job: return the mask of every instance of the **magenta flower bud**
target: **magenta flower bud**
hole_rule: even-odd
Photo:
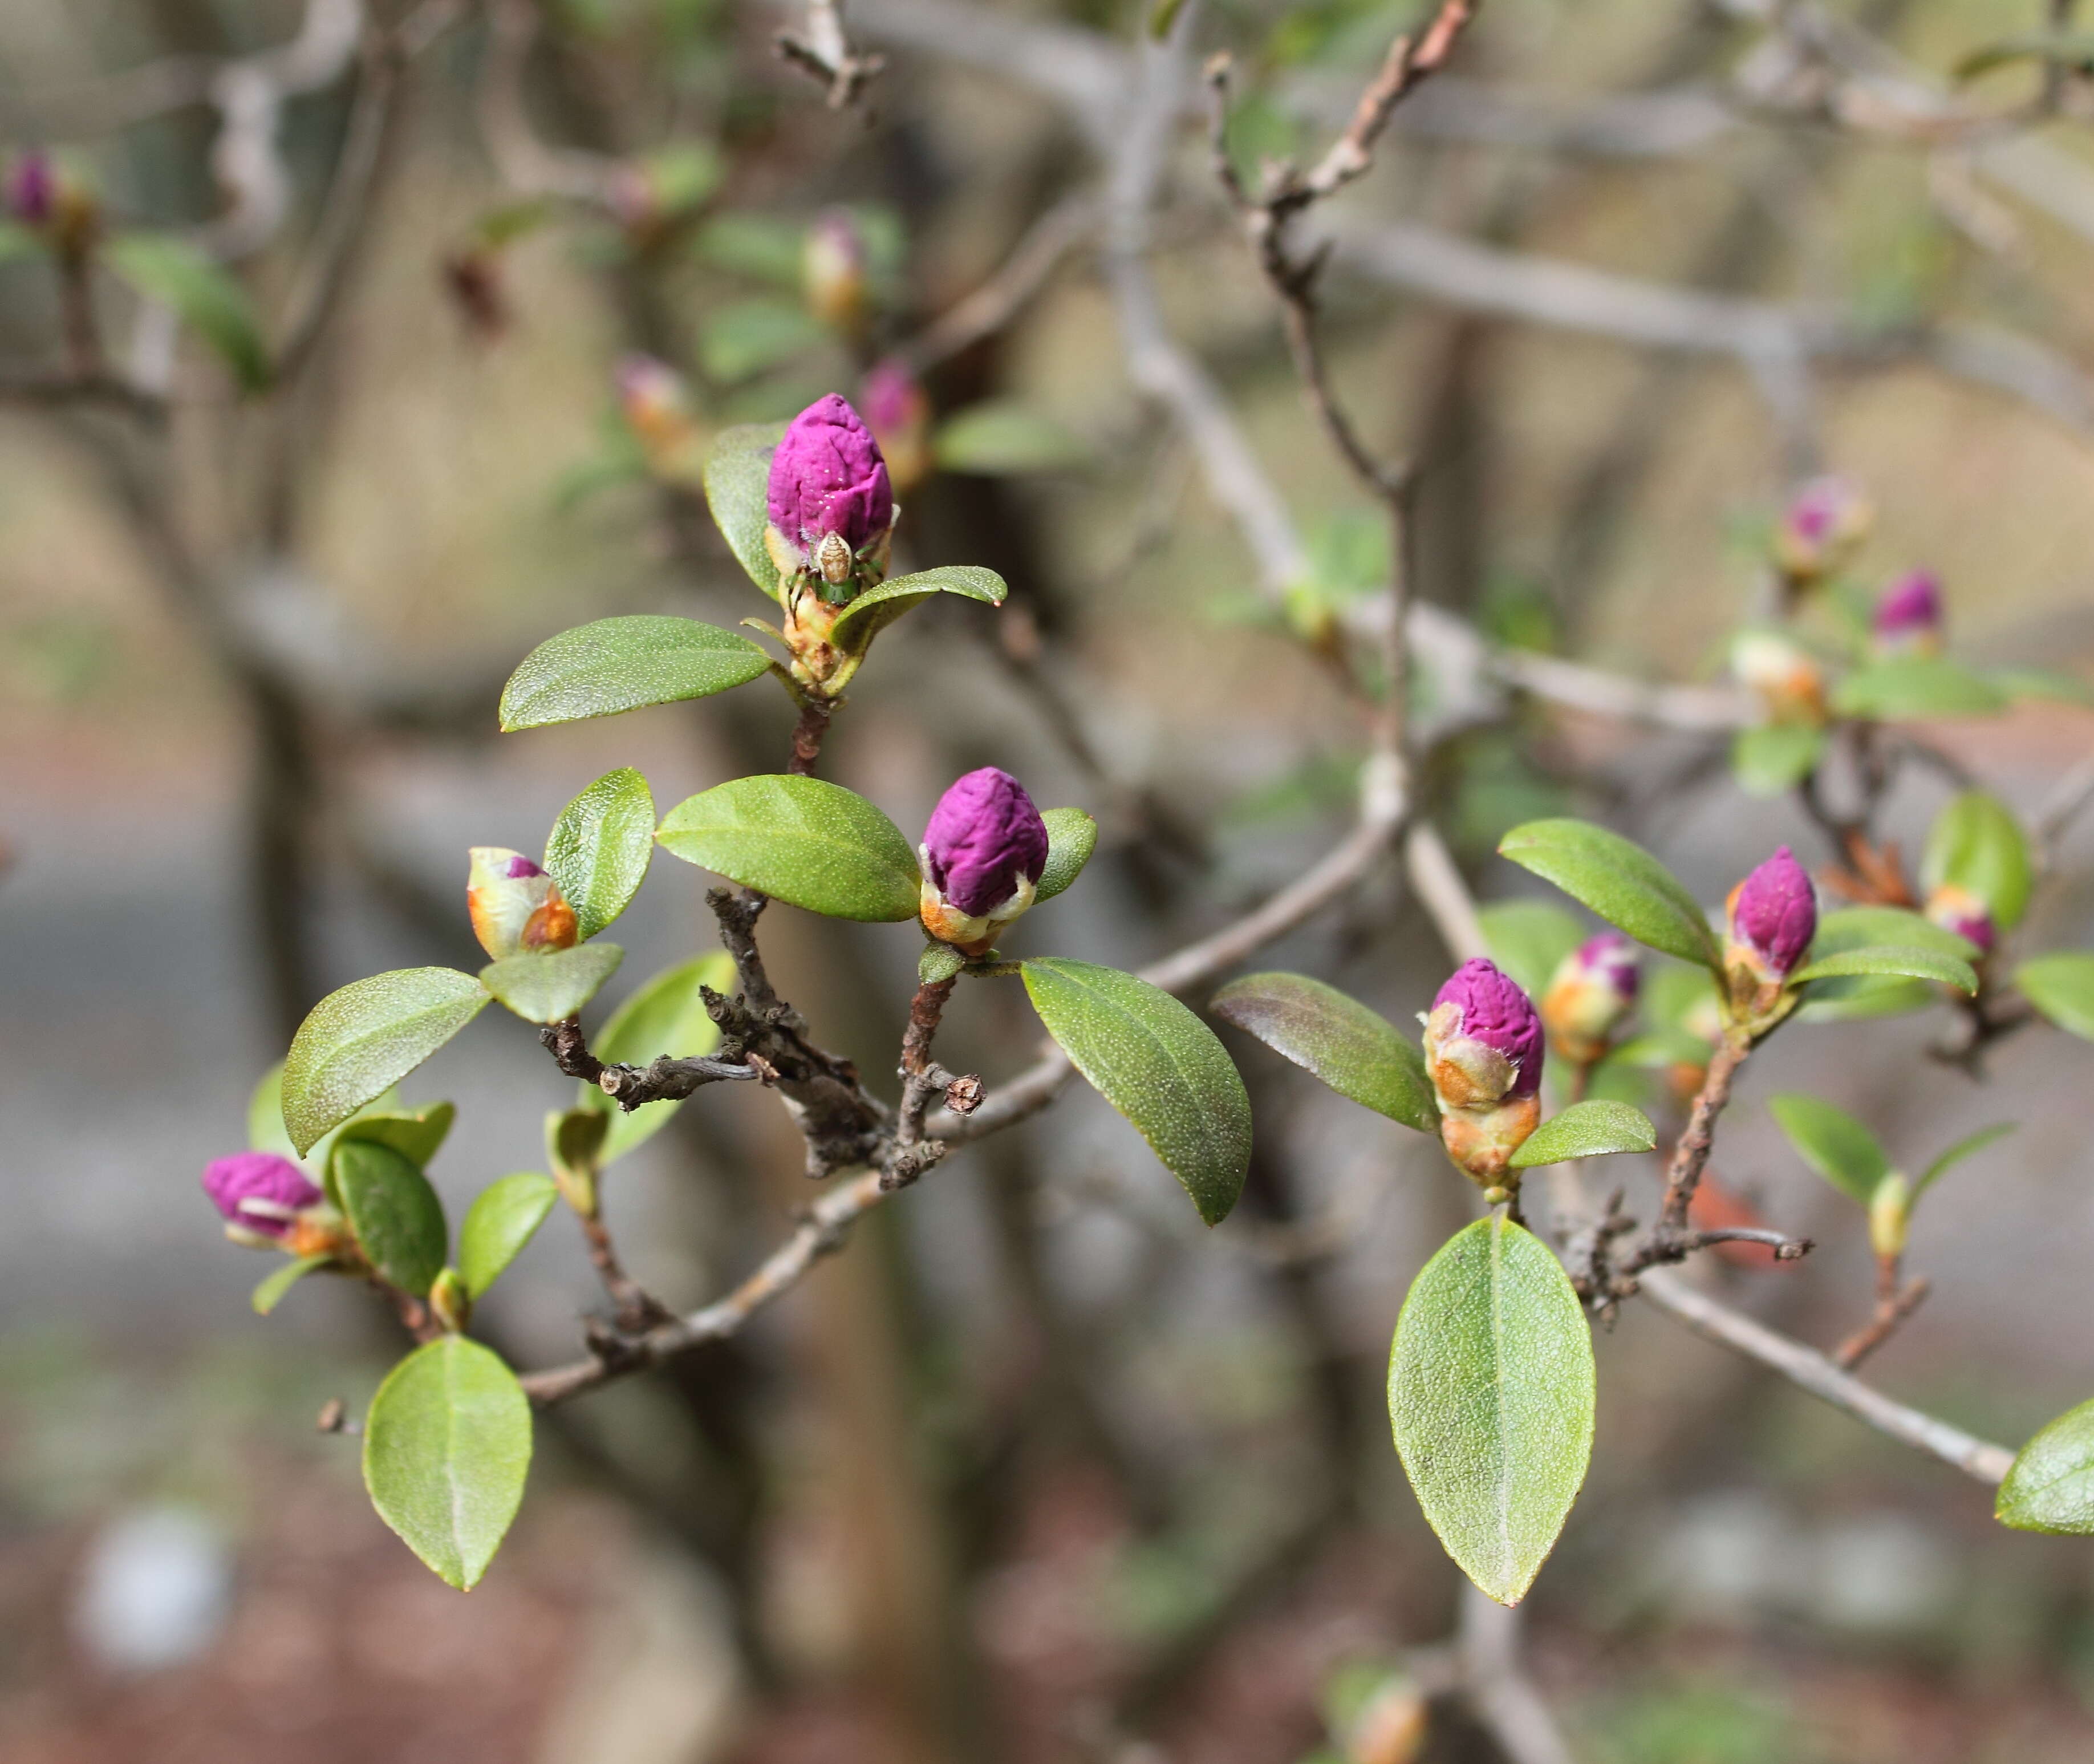
[[[1888,650],[1931,650],[1939,648],[1943,634],[1944,618],[1940,580],[1932,571],[1913,571],[1895,580],[1879,597],[1872,615],[1872,629],[1879,647]]]
[[[38,149],[20,154],[10,168],[4,185],[4,203],[7,213],[16,220],[32,227],[44,227],[52,220],[57,204],[59,187],[55,167],[48,153]]]
[[[248,1152],[215,1159],[204,1169],[202,1186],[229,1226],[249,1235],[281,1240],[289,1234],[298,1214],[322,1202],[324,1193],[296,1165],[280,1155],[262,1152]]]
[[[522,953],[545,953],[571,947],[579,937],[576,918],[549,873],[524,854],[503,848],[471,849],[467,905],[475,933],[491,958],[498,960]]]
[[[1539,1010],[1553,1048],[1578,1065],[1590,1065],[1605,1053],[1610,1036],[1633,1006],[1639,991],[1640,975],[1635,945],[1621,932],[1610,930],[1596,935],[1562,959],[1541,1000]]]
[[[767,493],[771,550],[782,575],[813,569],[832,587],[848,581],[862,554],[884,543],[896,513],[889,476],[880,445],[853,407],[843,397],[832,393],[808,406],[789,424],[772,458]]]
[[[1926,903],[1925,916],[1933,923],[1964,937],[1977,947],[1981,954],[1989,954],[1997,945],[1997,929],[1987,904],[1974,893],[1956,884],[1944,883],[1931,892]]]
[[[922,386],[906,363],[891,357],[875,364],[867,373],[861,386],[861,407],[888,467],[891,483],[898,492],[910,489],[928,476],[933,463],[929,437],[932,406]]]
[[[856,329],[864,316],[867,293],[867,250],[858,220],[847,208],[831,208],[820,215],[805,237],[802,257],[802,283],[810,311],[823,323],[845,332]]]
[[[1488,960],[1477,957],[1465,962],[1442,986],[1436,996],[1431,1018],[1436,1023],[1450,1007],[1453,1014],[1436,1033],[1443,1047],[1461,1040],[1475,1043],[1499,1056],[1507,1067],[1503,1084],[1485,1099],[1494,1102],[1508,1095],[1531,1096],[1539,1089],[1544,1058],[1544,1036],[1540,1018],[1524,991]]]
[[[1829,476],[1808,481],[1792,497],[1775,537],[1774,549],[1777,562],[1790,576],[1801,579],[1817,578],[1835,568],[1860,544],[1873,524],[1874,510],[1856,487]]]
[[[1045,822],[1024,789],[1010,775],[994,767],[984,767],[961,777],[942,795],[931,817],[919,851],[924,875],[921,904],[922,920],[931,935],[973,954],[990,948],[997,932],[1030,907],[1045,863],[1049,843]]]
[[[1733,889],[1728,902],[1732,953],[1762,980],[1783,980],[1804,957],[1816,935],[1818,913],[1814,889],[1807,873],[1784,845]]]
[[[1489,961],[1475,958],[1463,964],[1439,990],[1427,1019],[1423,1041],[1427,1067],[1440,1106],[1442,1142],[1456,1166],[1479,1183],[1493,1188],[1506,1176],[1509,1158],[1538,1126],[1545,1039],[1541,1019],[1525,992]]]

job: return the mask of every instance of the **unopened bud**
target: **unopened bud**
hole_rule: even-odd
[[[1997,928],[1987,904],[1973,893],[1957,884],[1944,883],[1933,890],[1926,902],[1925,916],[1934,923],[1968,940],[1983,954],[1990,954],[1997,943]]]
[[[869,368],[862,384],[860,409],[886,460],[893,488],[897,493],[906,493],[929,476],[934,463],[930,437],[932,410],[928,397],[908,365],[892,357]]]
[[[441,1270],[429,1291],[428,1300],[432,1314],[447,1331],[461,1334],[468,1326],[472,1307],[471,1296],[458,1269],[447,1266]]]
[[[767,548],[782,577],[815,576],[824,584],[821,599],[840,605],[884,576],[896,510],[888,469],[877,441],[848,401],[832,393],[807,407],[790,424],[773,455],[767,485]]]
[[[962,776],[942,795],[930,819],[919,852],[923,872],[919,914],[929,935],[972,956],[988,952],[1001,931],[1031,907],[1045,867],[1049,843],[1045,823],[1027,792],[1011,775],[992,766]]]
[[[1423,1751],[1429,1729],[1429,1705],[1410,1682],[1398,1679],[1370,1699],[1350,1725],[1344,1740],[1346,1764],[1413,1764]]]
[[[863,234],[854,216],[845,208],[831,208],[822,214],[806,233],[802,251],[802,284],[809,310],[824,324],[845,332],[855,332],[863,323],[868,303],[867,252]]]
[[[1887,1260],[1901,1256],[1907,1247],[1912,1197],[1910,1185],[1904,1175],[1894,1171],[1881,1178],[1872,1192],[1869,1208],[1870,1240],[1872,1249],[1879,1258]]]
[[[212,1161],[202,1172],[202,1186],[225,1221],[227,1237],[243,1246],[281,1249],[295,1255],[329,1253],[341,1242],[340,1221],[326,1204],[323,1191],[296,1165],[280,1154],[248,1151]]]
[[[1812,581],[1837,569],[1862,542],[1873,526],[1874,509],[1857,488],[1838,478],[1825,476],[1806,482],[1792,497],[1776,532],[1773,547],[1777,563],[1789,577],[1800,583]]]
[[[1942,647],[1944,623],[1940,580],[1932,571],[1913,571],[1892,583],[1879,597],[1872,614],[1871,629],[1878,651],[1886,654],[1936,654]]]
[[[544,953],[571,947],[578,940],[578,926],[574,913],[549,875],[540,865],[520,853],[502,848],[471,848],[467,892],[469,915],[476,936],[492,958],[500,960],[520,953]]]
[[[1440,988],[1428,1015],[1423,1039],[1427,1067],[1440,1105],[1442,1141],[1456,1165],[1481,1185],[1492,1186],[1505,1175],[1510,1156],[1540,1123],[1539,1091],[1546,1042],[1540,1019],[1524,991],[1488,960],[1475,958],[1463,964]]]
[[[1727,902],[1730,935],[1726,964],[1760,982],[1781,983],[1800,962],[1815,936],[1818,915],[1814,891],[1809,875],[1784,845],[1733,889]]]
[[[698,432],[687,384],[674,368],[656,358],[636,352],[620,359],[615,376],[621,415],[645,452],[649,467],[658,476],[689,476]]]
[[[25,225],[38,228],[49,225],[55,215],[59,180],[51,155],[41,150],[33,150],[20,154],[10,166],[4,184],[4,206],[10,217]]]
[[[1822,667],[1809,652],[1784,634],[1763,630],[1740,632],[1732,641],[1730,660],[1733,676],[1762,701],[1774,721],[1821,725],[1827,719],[1825,677]]]
[[[1540,1012],[1554,1050],[1575,1064],[1588,1066],[1602,1057],[1614,1032],[1636,1004],[1640,978],[1634,944],[1621,932],[1610,930],[1597,934],[1563,958],[1540,1000]]]

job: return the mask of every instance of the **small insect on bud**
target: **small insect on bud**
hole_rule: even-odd
[[[853,560],[850,548],[840,533],[831,532],[823,536],[812,554],[815,567],[825,582],[833,585],[841,585],[847,580],[851,572]]]
[[[289,1160],[273,1153],[245,1152],[213,1160],[202,1172],[202,1186],[225,1221],[227,1237],[247,1247],[283,1249],[300,1256],[333,1249],[339,1239],[338,1223],[325,1206],[324,1192]]]
[[[469,915],[476,935],[491,958],[498,960],[521,953],[543,953],[570,948],[579,940],[576,915],[542,867],[520,853],[502,848],[471,848],[467,894]]]
[[[1809,875],[1784,845],[1733,889],[1727,902],[1730,936],[1726,965],[1761,983],[1780,983],[1798,965],[1816,935],[1818,914],[1815,893]]]
[[[1792,497],[1776,532],[1772,546],[1776,563],[1786,575],[1801,585],[1832,572],[1856,550],[1874,524],[1874,509],[1857,489],[1839,478],[1825,476],[1806,482]]]
[[[1944,622],[1940,579],[1932,572],[1922,570],[1909,572],[1890,584],[1879,597],[1871,615],[1871,631],[1879,653],[1930,654],[1939,653],[1942,646]]]
[[[928,395],[910,367],[899,358],[889,358],[869,368],[862,384],[860,408],[887,462],[893,488],[898,493],[906,493],[929,476],[934,463],[930,437],[932,409]]]
[[[855,217],[845,208],[832,208],[823,212],[806,235],[802,254],[802,285],[809,310],[823,323],[847,333],[858,330],[866,317],[868,297],[868,254],[863,233]]]
[[[1814,657],[1791,638],[1777,632],[1761,630],[1740,632],[1732,643],[1729,663],[1734,677],[1762,701],[1774,721],[1822,725],[1827,714],[1824,671]]]
[[[1048,854],[1049,838],[1043,819],[1022,785],[1010,775],[992,766],[967,774],[945,792],[930,818],[919,851],[923,875],[919,906],[922,921],[929,935],[974,957],[987,953],[1000,932],[1032,905]]]
[[[767,548],[783,577],[814,576],[825,586],[821,598],[841,605],[884,575],[896,510],[886,463],[874,436],[847,401],[832,393],[806,408],[789,426],[773,455],[767,485]]]
[[[1975,894],[1957,884],[1944,883],[1933,890],[1927,900],[1924,915],[1933,923],[1970,941],[1982,954],[1990,954],[1997,943],[1997,929],[1987,904]]]
[[[1610,930],[1597,934],[1566,957],[1559,965],[1541,999],[1540,1010],[1553,1049],[1565,1058],[1579,1066],[1590,1066],[1604,1054],[1613,1034],[1635,1005],[1640,980],[1634,944],[1621,932]]]
[[[1442,1141],[1456,1166],[1487,1189],[1506,1175],[1508,1159],[1540,1123],[1540,1083],[1546,1045],[1542,1021],[1525,992],[1489,961],[1475,958],[1463,964],[1440,988],[1427,1017],[1423,1040],[1427,1067],[1440,1105]]]
[[[1871,1248],[1876,1256],[1887,1261],[1903,1255],[1908,1243],[1911,1204],[1914,1197],[1909,1183],[1903,1175],[1893,1171],[1880,1179],[1872,1192],[1869,1208],[1869,1229]]]

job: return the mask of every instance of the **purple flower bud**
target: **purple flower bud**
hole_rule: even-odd
[[[1731,936],[1766,979],[1781,980],[1799,963],[1815,936],[1818,917],[1815,894],[1809,876],[1785,845],[1758,867],[1734,889],[1728,902]]]
[[[927,826],[922,848],[925,874],[948,904],[971,917],[989,916],[1022,890],[1036,884],[1044,869],[1049,842],[1044,821],[1026,791],[1012,776],[993,767],[981,768],[960,777],[941,797]]]
[[[1971,892],[1955,884],[1944,883],[1932,891],[1926,902],[1925,916],[1932,922],[1966,939],[1983,954],[1991,954],[1997,943],[1997,929],[1987,904]]]
[[[822,322],[843,330],[854,330],[864,315],[867,289],[867,254],[865,240],[857,219],[847,208],[832,208],[824,211],[809,230],[803,245],[802,266],[803,285],[810,307]]]
[[[1865,537],[1873,523],[1874,511],[1858,490],[1842,480],[1827,476],[1806,482],[1792,497],[1775,535],[1774,548],[1779,565],[1795,577],[1814,577],[1831,570]]]
[[[861,387],[861,408],[888,464],[893,488],[905,493],[928,476],[933,463],[930,443],[931,405],[923,387],[905,362],[891,357],[874,365],[866,374]]]
[[[1509,1084],[1492,1102],[1506,1097],[1530,1097],[1538,1091],[1544,1063],[1544,1034],[1540,1017],[1525,991],[1489,961],[1478,957],[1464,962],[1436,993],[1431,1017],[1434,1038],[1444,1045],[1458,1040],[1478,1043],[1501,1057],[1511,1068]],[[1458,1014],[1442,1018],[1442,1009],[1449,1006]]]
[[[539,953],[571,948],[578,940],[578,926],[574,913],[545,870],[526,855],[503,848],[471,848],[467,902],[475,934],[491,957],[498,960],[521,953]]]
[[[849,574],[851,557],[887,533],[893,523],[894,506],[889,476],[880,446],[849,402],[833,393],[815,402],[793,419],[774,453],[768,482],[767,504],[771,525],[801,567],[819,567],[826,580],[839,583]]]
[[[1633,1004],[1640,990],[1640,971],[1636,945],[1624,933],[1610,929],[1589,938],[1574,954],[1573,958],[1582,970],[1610,988],[1625,1004]]]
[[[1540,1013],[1554,1049],[1578,1065],[1589,1065],[1603,1056],[1613,1032],[1632,1006],[1638,994],[1640,978],[1635,946],[1622,932],[1609,930],[1593,936],[1561,962],[1540,1001]]]
[[[1940,642],[1944,620],[1940,580],[1933,572],[1922,570],[1909,572],[1892,583],[1878,599],[1872,618],[1873,632],[1880,643],[1891,647],[1928,646]]]
[[[216,1159],[206,1167],[201,1180],[206,1193],[228,1223],[273,1238],[284,1238],[292,1223],[292,1215],[322,1201],[324,1193],[294,1164],[280,1155],[262,1152],[247,1152]]]
[[[667,363],[650,355],[635,353],[623,357],[615,369],[615,380],[622,414],[654,463],[693,438],[695,432],[688,389],[681,376]]]
[[[49,153],[34,149],[19,156],[10,168],[5,184],[4,199],[7,212],[15,219],[32,227],[43,227],[52,220],[58,197],[58,177]]]

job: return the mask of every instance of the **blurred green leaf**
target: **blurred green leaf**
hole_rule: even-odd
[[[1893,721],[1994,715],[2005,707],[2005,695],[1988,680],[1945,657],[1910,655],[1878,661],[1857,670],[1838,683],[1831,695],[1832,708],[1843,716]]]
[[[2094,1534],[2094,1401],[2089,1401],[2050,1422],[2023,1446],[2000,1487],[1995,1517],[2010,1528],[2058,1535]]]
[[[476,1300],[482,1297],[528,1242],[558,1199],[558,1188],[550,1178],[536,1171],[505,1175],[484,1188],[468,1208],[460,1227],[458,1269],[468,1294]]]
[[[2079,677],[2052,670],[2023,667],[1995,669],[1989,676],[1991,682],[2010,699],[2018,702],[2030,700],[2057,702],[2083,706],[2094,706],[2094,687]]]
[[[2033,885],[2033,867],[2019,820],[2005,804],[1985,793],[1974,791],[1960,793],[1946,805],[1931,827],[1921,865],[1922,884],[1929,893],[1946,884],[1963,889],[1984,904],[1996,925],[2002,932],[2018,924],[2025,911]]]
[[[623,912],[645,880],[654,847],[656,812],[645,780],[636,769],[621,767],[596,780],[564,807],[549,836],[543,864],[576,915],[580,936],[584,941],[594,936]]]
[[[2018,1123],[1998,1123],[1980,1129],[1948,1148],[1932,1162],[1914,1185],[1913,1197],[1914,1201],[1951,1167],[2016,1131]]]
[[[267,388],[273,374],[267,345],[246,289],[211,257],[189,241],[166,235],[135,232],[115,235],[102,243],[99,254],[110,268],[142,297],[168,305],[223,358],[244,392],[254,393]]]
[[[1079,876],[1094,852],[1098,836],[1098,824],[1090,815],[1077,807],[1062,807],[1043,810],[1042,818],[1049,833],[1049,853],[1036,889],[1036,905],[1065,891]]]
[[[1302,137],[1302,126],[1278,103],[1261,92],[1246,93],[1230,106],[1224,132],[1225,150],[1239,176],[1253,192],[1260,187],[1265,161],[1296,159]]]
[[[645,1067],[658,1057],[696,1058],[711,1054],[719,1045],[719,1031],[705,1009],[704,989],[731,995],[737,980],[733,963],[724,952],[715,952],[658,974],[620,1006],[593,1040],[593,1050],[604,1063]],[[649,1103],[628,1112],[621,1110],[596,1084],[584,1082],[579,1087],[577,1106],[609,1115],[610,1127],[597,1160],[605,1164],[634,1149],[667,1123],[679,1106],[673,1100]]]
[[[338,1141],[329,1159],[335,1187],[358,1245],[374,1270],[395,1288],[424,1298],[446,1259],[447,1228],[441,1205],[426,1176],[397,1150],[374,1141]]]
[[[977,476],[1011,476],[1075,469],[1088,463],[1092,451],[1087,444],[1050,416],[1018,399],[1000,399],[977,403],[958,411],[939,425],[932,444],[936,463],[944,470]]]
[[[355,1139],[389,1146],[420,1169],[425,1169],[443,1143],[456,1116],[454,1104],[441,1101],[411,1111],[366,1110],[350,1118],[336,1132],[336,1144]]]
[[[2094,63],[2094,33],[2070,31],[2033,31],[2018,33],[1999,40],[1967,54],[1955,67],[1953,77],[1960,81],[1970,80],[1997,67],[2020,59],[2039,59],[2083,70]]]
[[[805,227],[800,221],[758,212],[721,213],[706,220],[695,233],[692,241],[694,255],[710,264],[797,293],[802,284]]]
[[[1763,797],[1779,797],[1796,785],[1815,768],[1824,750],[1827,737],[1824,730],[1804,724],[1773,723],[1740,730],[1734,738],[1731,758],[1734,779],[1747,794]]]
[[[800,302],[757,298],[713,310],[701,324],[697,341],[698,363],[710,380],[728,385],[747,380],[823,346],[828,341],[828,332]]]
[[[1859,975],[1815,980],[1793,1020],[1819,1024],[1863,1020],[1925,1010],[1940,1001],[1938,993],[1925,981],[1896,976]]]
[[[1656,1149],[1656,1128],[1639,1110],[1620,1101],[1592,1099],[1573,1104],[1539,1126],[1511,1156],[1510,1167],[1523,1170],[1599,1155],[1647,1152]]]
[[[1806,959],[1816,961],[1844,953],[1888,945],[1918,948],[1966,962],[1973,960],[1979,952],[1970,941],[1915,912],[1888,906],[1869,905],[1839,908],[1822,915]]]
[[[1539,1000],[1563,960],[1583,943],[1586,936],[1585,924],[1564,910],[1540,902],[1520,901],[1489,904],[1479,909],[1479,916],[1492,961],[1532,997]]]
[[[1337,988],[1307,976],[1281,971],[1245,975],[1225,986],[1210,1001],[1214,1012],[1314,1075],[1340,1094],[1383,1115],[1424,1133],[1439,1132],[1439,1114],[1418,1045],[1386,1019]]]
[[[34,230],[17,222],[0,219],[0,264],[36,256],[48,256],[49,251],[41,237]]]
[[[450,968],[425,967],[388,972],[353,983],[329,995],[311,1011],[295,1036],[281,1075],[282,1115],[293,1145],[302,1156],[327,1132],[380,1094],[448,1041],[484,1008],[491,997],[474,977]]]
[[[2041,1014],[2058,1027],[2083,1038],[2094,1041],[2094,953],[2063,952],[2035,958],[2021,964],[2014,974],[2014,984]]]
[[[536,1023],[556,1023],[577,1014],[622,963],[623,950],[615,944],[592,942],[557,951],[520,954],[495,961],[480,971],[480,979],[487,991],[518,1016]]]
[[[332,1264],[333,1257],[323,1252],[289,1260],[263,1279],[254,1289],[250,1301],[254,1314],[263,1316],[270,1314],[292,1287],[306,1275]]]
[[[1152,0],[1148,24],[1149,36],[1160,41],[1166,38],[1184,4],[1184,0]]]
[[[1719,971],[1722,956],[1702,909],[1675,877],[1644,849],[1607,830],[1575,819],[1553,819],[1527,823],[1506,834],[1498,847],[1502,854],[1559,887],[1637,941],[1686,961]]]
[[[687,136],[671,146],[648,154],[639,163],[645,172],[655,202],[666,214],[681,214],[699,206],[718,190],[724,177],[725,167],[717,150],[707,140]]]
[[[657,835],[662,845],[677,857],[780,900],[832,917],[871,922],[910,920],[918,915],[921,880],[915,858],[898,828],[872,803],[839,786],[808,777],[771,774],[732,780],[690,797],[671,811]]]
[[[1879,1183],[1892,1169],[1890,1156],[1869,1128],[1851,1114],[1822,1099],[1801,1093],[1784,1093],[1769,1099],[1768,1108],[1799,1154],[1816,1173],[1866,1208]]]
[[[703,470],[705,495],[713,519],[733,554],[754,583],[774,600],[780,599],[780,571],[771,558],[765,537],[768,526],[767,486],[771,460],[787,426],[784,423],[745,424],[720,431],[710,449]]]
[[[1879,945],[1844,951],[1812,962],[1788,977],[1791,985],[1840,976],[1868,975],[1901,975],[1939,981],[1974,996],[1978,987],[1977,976],[1967,962],[1933,949],[1909,945]]]
[[[857,646],[914,606],[938,593],[947,593],[993,606],[1001,606],[1008,591],[1003,579],[994,571],[975,566],[945,566],[889,580],[858,594],[839,615],[832,630],[832,640],[841,645]]]
[[[557,634],[530,653],[506,683],[500,702],[500,724],[506,732],[542,727],[709,696],[756,679],[769,671],[769,658],[759,646],[740,635],[693,620],[663,615],[629,615],[602,619]]]

